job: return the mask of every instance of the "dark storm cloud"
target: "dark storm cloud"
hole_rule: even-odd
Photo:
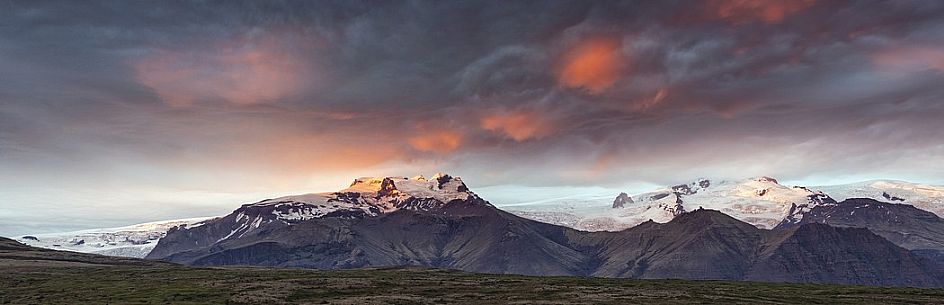
[[[674,183],[700,176],[740,177],[765,174],[793,180],[828,177],[884,177],[941,182],[944,116],[944,3],[937,1],[704,1],[337,1],[208,1],[154,2],[0,1],[0,165],[4,170],[5,196],[40,185],[97,190],[144,185],[217,192],[331,187],[358,174],[409,174],[444,169],[481,184],[515,183],[548,185],[652,183]]]

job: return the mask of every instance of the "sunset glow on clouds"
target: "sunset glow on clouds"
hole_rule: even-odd
[[[756,21],[768,23],[778,23],[783,21],[787,16],[805,9],[815,4],[817,0],[708,0],[707,3],[708,12],[711,17],[728,21],[734,24],[741,24]]]
[[[218,41],[202,47],[179,50],[153,50],[152,54],[134,62],[134,68],[138,79],[145,85],[153,89],[166,103],[176,106],[185,106],[208,101],[221,101],[244,105],[275,103],[281,99],[295,94],[313,72],[306,70],[307,56],[314,49],[301,37],[292,36],[282,37],[272,33],[264,33],[226,41]]]
[[[483,129],[499,133],[516,141],[521,141],[540,138],[547,136],[553,131],[553,127],[547,119],[542,117],[540,113],[532,111],[513,111],[511,112],[501,112],[488,115],[481,118],[480,125]]]
[[[699,177],[738,178],[767,174],[786,182],[878,178],[943,184],[944,76],[944,1],[784,1],[710,0],[706,1],[559,1],[353,2],[349,1],[176,3],[80,2],[0,2],[0,72],[0,138],[1,200],[15,203],[12,209],[41,206],[49,210],[96,211],[91,200],[82,200],[80,208],[40,193],[51,188],[89,198],[122,190],[122,196],[102,196],[109,206],[127,205],[132,214],[118,224],[142,219],[171,203],[150,197],[128,202],[136,190],[174,190],[256,200],[260,191],[271,196],[339,189],[356,176],[430,174],[441,171],[461,176],[469,185],[594,186],[670,185]],[[225,212],[243,201],[227,202],[174,203],[183,214],[190,207]],[[0,233],[4,228],[13,216],[0,214]]]
[[[619,76],[624,64],[624,60],[618,41],[607,39],[594,39],[582,43],[568,52],[564,59],[564,63],[558,78],[562,86],[573,88],[584,88],[593,93],[598,93],[614,84]]]
[[[410,137],[407,141],[411,147],[419,151],[426,152],[430,152],[449,153],[459,148],[462,143],[462,135],[453,131],[445,130],[436,130],[434,131],[427,131],[421,134]]]

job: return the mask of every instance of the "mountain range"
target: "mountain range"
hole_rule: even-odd
[[[664,223],[649,221],[619,232],[586,232],[527,219],[499,209],[469,190],[461,180],[447,175],[438,175],[432,179],[392,177],[356,179],[348,189],[339,192],[277,198],[244,205],[226,217],[205,221],[199,226],[176,227],[170,230],[147,257],[198,266],[245,265],[314,268],[349,268],[412,265],[479,272],[536,275],[567,275],[609,277],[714,279],[938,287],[944,285],[941,261],[932,253],[919,252],[941,250],[929,242],[924,246],[904,247],[865,228],[826,224],[787,210],[784,214],[800,221],[780,221],[772,230],[739,220],[722,212],[701,207],[680,212]],[[806,214],[817,215],[827,206],[844,208],[856,202],[837,202],[818,192],[810,192]],[[696,194],[711,185],[675,192]],[[776,190],[769,193],[777,198],[787,190]],[[937,240],[937,235],[928,233],[928,240]],[[665,197],[647,200],[655,203]],[[888,205],[874,200],[876,206]]]
[[[886,202],[909,204],[944,218],[944,187],[889,180],[880,180],[833,186],[789,186],[780,184],[776,179],[768,177],[757,177],[738,181],[701,179],[688,183],[666,187],[635,195],[615,194],[608,199],[595,197],[592,202],[567,198],[554,201],[546,201],[533,205],[515,205],[508,210],[523,217],[586,231],[618,231],[629,228],[649,220],[665,223],[683,212],[701,208],[718,210],[733,217],[761,228],[772,229],[785,220],[797,218],[814,206],[829,204],[852,198],[869,198]]]
[[[620,230],[579,230],[599,214],[588,213],[580,216],[591,216],[565,226],[533,220],[535,214],[503,211],[471,191],[460,178],[439,174],[431,178],[403,177],[358,178],[346,189],[337,192],[281,197],[244,205],[225,216],[176,222],[156,237],[157,242],[146,258],[199,266],[246,265],[332,269],[410,265],[489,273],[610,277],[712,279],[936,287],[944,287],[944,222],[938,215],[901,202],[923,202],[925,207],[939,207],[927,190],[880,188],[868,183],[869,189],[835,188],[829,193],[804,187],[788,187],[767,176],[734,182],[703,180],[633,196],[621,194],[603,207],[614,224],[634,223]],[[860,189],[873,194],[881,190],[880,200],[865,198],[842,198],[841,189],[858,196]],[[20,241],[39,242],[49,237],[25,236]]]

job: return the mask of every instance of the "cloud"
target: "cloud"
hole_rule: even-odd
[[[709,17],[723,20],[736,25],[757,21],[770,24],[780,23],[788,16],[809,8],[815,4],[817,0],[710,0],[706,2],[706,12]]]
[[[636,111],[646,111],[650,109],[654,108],[662,104],[665,100],[669,93],[668,88],[661,88],[656,91],[656,93],[650,97],[644,98],[639,101],[632,104],[631,108]]]
[[[904,47],[897,47],[884,50],[873,54],[871,58],[874,64],[883,69],[898,71],[912,71],[933,70],[944,71],[944,49],[941,47],[927,47],[908,46]]]
[[[621,53],[619,42],[612,39],[590,39],[579,44],[567,52],[563,60],[562,67],[558,75],[558,80],[561,86],[569,88],[583,88],[592,93],[599,93],[613,85],[620,76],[626,62],[624,57]]]
[[[243,105],[274,103],[294,95],[305,85],[309,84],[313,73],[308,57],[314,49],[310,38],[288,33],[259,32],[241,36],[234,39],[217,41],[203,46],[190,46],[186,49],[157,49],[132,64],[140,82],[153,89],[165,103],[176,106],[186,106],[209,101],[220,101]]]
[[[942,147],[935,132],[944,129],[944,80],[938,42],[944,39],[944,2],[934,1],[567,1],[542,2],[428,1],[394,2],[147,2],[16,2],[0,4],[0,59],[0,161],[9,191],[0,191],[11,204],[0,211],[30,210],[46,188],[83,189],[94,195],[147,187],[209,193],[264,192],[271,196],[336,189],[358,175],[406,175],[444,171],[463,176],[469,184],[520,184],[545,186],[671,184],[697,177],[771,175],[786,180],[802,180],[811,175],[911,179],[940,182]],[[57,219],[106,217],[97,212],[94,201],[47,200],[56,204],[81,206],[82,215],[59,214]],[[155,202],[104,199],[109,205],[137,209]],[[241,202],[207,202],[228,209]]]
[[[448,153],[454,151],[460,147],[463,139],[462,134],[454,131],[446,130],[432,130],[428,131],[424,131],[420,134],[411,137],[406,141],[412,148],[422,152]]]
[[[519,142],[531,139],[538,139],[550,135],[554,130],[553,124],[538,111],[520,110],[514,111],[502,111],[485,115],[480,118],[480,127],[485,130],[492,131]]]

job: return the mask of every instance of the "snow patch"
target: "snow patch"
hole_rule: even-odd
[[[143,258],[152,250],[159,240],[165,236],[167,231],[173,227],[182,226],[191,228],[200,226],[216,217],[200,217],[194,218],[160,221],[145,223],[122,227],[93,229],[69,232],[36,234],[24,235],[16,240],[20,242],[32,246],[50,249],[61,250],[117,256]]]

